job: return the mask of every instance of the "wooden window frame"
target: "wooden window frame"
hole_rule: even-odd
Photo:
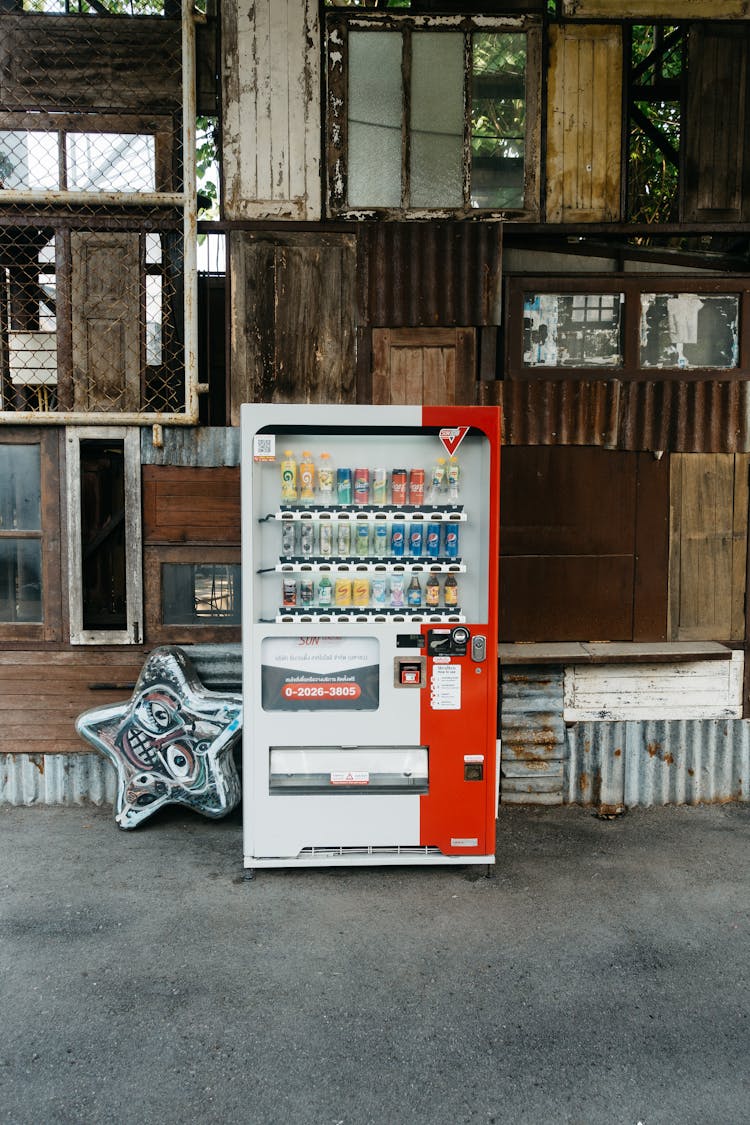
[[[517,275],[508,278],[505,299],[506,375],[513,379],[536,380],[598,379],[638,381],[691,381],[747,379],[750,374],[750,277],[684,277],[644,274],[611,274],[607,275],[563,275],[555,278]],[[644,293],[693,293],[706,295],[737,294],[739,299],[738,362],[736,367],[642,367],[639,360],[640,298]],[[621,365],[596,367],[526,366],[523,361],[523,296],[528,293],[551,294],[624,294],[622,317],[622,343],[623,361]]]
[[[542,48],[541,23],[536,17],[497,18],[464,16],[420,17],[378,13],[346,13],[339,9],[326,13],[325,62],[327,81],[327,107],[324,125],[327,181],[327,207],[330,215],[344,218],[381,217],[480,218],[505,218],[534,221],[538,218],[540,209],[541,67]],[[348,31],[395,32],[408,37],[414,32],[431,31],[460,32],[464,37],[464,74],[463,205],[459,207],[350,207],[347,198],[348,166]],[[524,150],[524,206],[518,209],[475,208],[471,206],[471,51],[472,33],[525,33],[527,44],[525,108],[526,128]],[[407,140],[402,136],[402,195],[408,177]],[[403,73],[404,100],[403,133],[408,115],[408,73]]]
[[[194,544],[187,545],[170,545],[149,546],[144,549],[144,566],[146,595],[145,612],[145,641],[149,644],[178,643],[176,644],[238,642],[241,638],[241,625],[195,624],[165,625],[162,621],[162,563],[203,564],[241,564],[241,546]]]
[[[143,602],[140,431],[137,427],[68,427],[66,431],[66,481],[68,548],[68,590],[71,645],[101,644],[114,645],[136,645],[142,643],[142,606]],[[128,577],[126,599],[126,627],[122,629],[85,629],[83,625],[81,515],[80,443],[84,440],[119,440],[123,442],[125,482],[125,563]]]
[[[62,625],[61,569],[60,552],[60,487],[58,434],[40,428],[20,427],[12,429],[4,429],[0,435],[0,445],[38,445],[40,449],[41,493],[41,528],[38,536],[26,533],[26,537],[37,538],[41,541],[42,622],[0,622],[0,642],[56,642],[61,639]],[[6,538],[18,537],[18,533],[11,532]]]

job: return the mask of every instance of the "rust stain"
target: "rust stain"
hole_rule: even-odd
[[[28,757],[30,762],[37,770],[43,776],[45,772],[45,761],[43,755],[32,754]]]
[[[622,756],[622,749],[618,748],[614,750],[613,755],[616,759],[617,758]]]
[[[670,765],[674,764],[674,756],[668,752],[662,759],[666,764]]]
[[[688,775],[692,777],[695,773],[694,769],[688,767],[687,771]]]
[[[589,782],[588,773],[582,772],[579,779],[579,786],[581,791],[585,791],[589,787]]]
[[[647,744],[647,751],[649,755],[652,759],[660,754],[661,748],[661,744],[657,742]]]

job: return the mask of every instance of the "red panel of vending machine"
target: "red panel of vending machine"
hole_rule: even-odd
[[[498,778],[496,751],[500,440],[500,416],[498,408],[294,406],[268,404],[242,407],[244,753],[244,856],[246,867],[365,864],[494,862]]]

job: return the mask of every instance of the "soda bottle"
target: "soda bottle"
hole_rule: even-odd
[[[305,505],[309,505],[315,502],[315,465],[310,451],[303,451],[299,467],[300,495],[300,502]]]
[[[441,493],[444,492],[446,484],[446,463],[445,458],[439,457],[433,467],[431,474],[429,501],[434,504],[439,502]]]
[[[343,468],[339,468],[336,473],[337,491],[337,504],[345,506],[352,504],[352,478],[351,469]]]
[[[448,495],[451,500],[457,500],[459,495],[459,488],[460,468],[458,460],[455,456],[451,456],[448,464],[447,475]]]
[[[410,525],[409,534],[409,552],[412,557],[420,557],[423,552],[423,527],[421,523],[415,522]]]
[[[459,553],[459,528],[457,523],[447,523],[445,530],[445,555],[450,558],[457,558]]]
[[[329,607],[332,603],[333,589],[331,580],[327,574],[323,574],[320,579],[318,586],[318,604],[322,607]]]
[[[409,474],[409,504],[418,507],[422,505],[424,500],[424,491],[425,473],[423,468],[412,468]]]
[[[388,552],[388,528],[386,522],[382,520],[375,523],[373,542],[373,553],[377,556],[385,556]]]
[[[319,552],[321,556],[328,557],[332,555],[333,551],[333,531],[331,521],[321,521],[319,529]]]
[[[432,558],[438,558],[440,553],[441,527],[440,523],[432,523],[427,526],[426,543],[426,554]]]
[[[405,525],[401,522],[394,522],[391,535],[391,555],[398,557],[403,556],[405,551]]]
[[[337,552],[338,556],[349,556],[351,549],[351,530],[348,521],[339,521],[337,529]]]
[[[407,480],[407,474],[405,469],[398,468],[394,468],[391,477],[391,497],[393,506],[402,506],[406,503]]]
[[[422,604],[422,593],[421,584],[417,575],[414,574],[408,587],[407,592],[407,604],[411,607],[420,607]]]
[[[426,605],[430,607],[435,607],[439,606],[440,598],[440,584],[436,574],[431,574],[426,582],[425,597]]]
[[[293,504],[297,502],[298,495],[297,486],[297,464],[292,451],[288,450],[284,452],[284,459],[281,464],[281,504]]]
[[[361,506],[369,504],[370,498],[370,476],[369,469],[365,468],[356,468],[354,471],[353,484],[353,499],[355,504]]]
[[[446,607],[453,608],[458,605],[458,584],[454,575],[449,574],[445,581],[443,594],[444,598],[444,603]]]
[[[318,468],[318,493],[321,504],[328,505],[334,503],[335,483],[335,476],[330,454],[327,452],[320,453],[320,460]]]

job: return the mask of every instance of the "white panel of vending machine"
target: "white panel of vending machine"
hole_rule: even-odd
[[[491,408],[293,406],[264,404],[242,406],[243,662],[245,717],[243,744],[244,860],[247,867],[355,864],[494,862],[499,439],[499,413]]]

